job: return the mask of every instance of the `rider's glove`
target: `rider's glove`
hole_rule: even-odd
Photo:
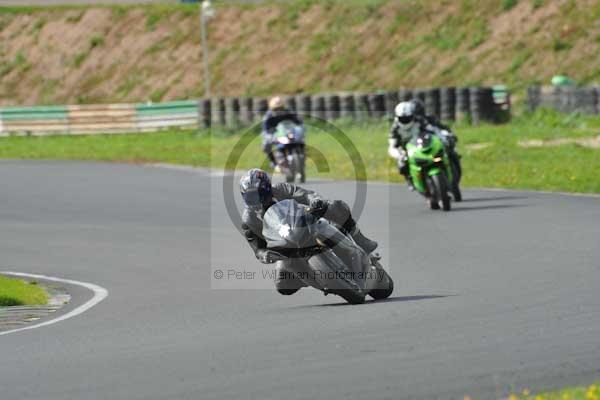
[[[328,206],[328,202],[323,200],[324,199],[317,198],[313,198],[310,202],[309,206],[311,214],[320,216],[324,215],[327,210]]]
[[[283,260],[285,257],[281,254],[277,252],[271,250],[265,249],[260,249],[256,251],[256,256],[259,261],[264,264],[270,264],[280,260]]]

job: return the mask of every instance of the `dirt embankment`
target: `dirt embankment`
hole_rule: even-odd
[[[284,3],[219,7],[216,18],[210,22],[209,39],[214,92],[220,95],[252,95],[339,90],[369,90],[382,88],[504,83],[520,87],[535,81],[546,81],[554,74],[564,72],[582,82],[594,82],[600,75],[600,0],[441,1],[437,2],[378,0],[355,2],[303,0]],[[203,96],[203,82],[197,6],[152,6],[0,9],[0,105],[20,105],[70,103],[156,101]]]

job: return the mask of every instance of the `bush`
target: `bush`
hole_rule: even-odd
[[[104,44],[104,39],[102,36],[96,35],[97,36],[93,36],[90,40],[90,48],[92,49],[96,47],[100,46]]]
[[[507,11],[511,9],[518,4],[518,0],[503,0],[502,3],[502,7],[504,11]]]

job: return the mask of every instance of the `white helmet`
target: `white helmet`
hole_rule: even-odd
[[[405,129],[409,129],[413,124],[415,120],[415,103],[408,101],[404,101],[399,103],[395,108],[395,113],[397,120],[401,127]]]

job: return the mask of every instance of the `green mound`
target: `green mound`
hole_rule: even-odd
[[[38,305],[42,304],[46,304],[48,300],[48,296],[45,290],[40,287],[34,282],[27,282],[22,280],[7,278],[3,276],[0,276],[0,306]]]

